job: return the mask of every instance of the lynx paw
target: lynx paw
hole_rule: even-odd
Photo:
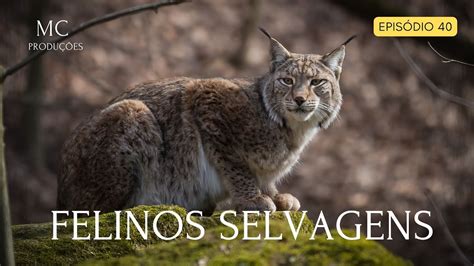
[[[299,210],[300,206],[299,200],[297,198],[290,194],[286,193],[282,194],[277,194],[273,199],[278,211],[287,211],[285,210],[295,211]]]
[[[271,211],[272,212],[276,210],[276,207],[274,203],[270,197],[266,195],[262,194],[250,199],[243,199],[241,198],[236,200],[234,204],[236,212],[241,212],[247,210],[267,211]]]

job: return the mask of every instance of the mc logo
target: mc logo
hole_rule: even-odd
[[[44,28],[40,20],[37,20],[37,36],[41,36],[40,35],[41,32],[42,36],[46,36],[48,34],[49,36],[53,36],[53,21],[51,20],[47,23],[46,28]],[[54,30],[56,34],[56,35],[63,36],[67,36],[68,34],[69,33],[62,34],[59,30],[58,28],[61,23],[66,23],[67,25],[68,21],[66,20],[58,20],[54,25]],[[49,35],[48,33],[49,30]]]

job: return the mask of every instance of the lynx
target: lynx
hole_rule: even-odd
[[[227,79],[221,78],[205,79],[175,78],[141,84],[113,99],[110,104],[78,127],[66,143],[62,156],[62,168],[58,183],[58,207],[62,209],[111,211],[140,205],[173,204],[182,206],[189,210],[199,210],[211,215],[219,201],[229,198],[233,209],[238,211],[249,210],[298,210],[300,206],[299,200],[289,194],[277,192],[276,183],[288,174],[297,161],[304,148],[317,132],[330,126],[337,116],[342,104],[342,97],[339,85],[346,45],[350,39],[331,52],[325,55],[291,53],[279,42],[262,29],[270,41],[271,61],[269,71],[261,77],[244,79]]]

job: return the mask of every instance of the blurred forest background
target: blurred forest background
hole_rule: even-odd
[[[257,26],[262,26],[293,52],[325,54],[355,33],[360,36],[348,46],[341,83],[344,99],[340,120],[328,130],[318,135],[304,153],[301,163],[280,187],[299,198],[303,208],[316,215],[322,209],[333,225],[338,214],[347,209],[370,210],[393,210],[403,215],[405,210],[433,209],[422,190],[430,189],[454,237],[468,257],[474,261],[474,109],[453,103],[431,91],[414,73],[401,56],[391,38],[375,38],[372,33],[372,18],[381,15],[455,15],[460,23],[457,38],[431,39],[432,44],[447,56],[474,63],[474,0],[410,0],[396,1],[304,0],[284,1],[246,0],[242,1],[206,0],[178,5],[119,19],[85,31],[73,37],[70,41],[83,43],[84,51],[51,52],[6,80],[5,89],[6,156],[13,224],[48,221],[56,200],[56,181],[61,148],[66,138],[78,123],[106,104],[111,98],[132,85],[143,81],[175,76],[208,77],[232,77],[255,76],[268,70],[268,39],[257,31]],[[10,66],[28,54],[27,42],[44,42],[36,37],[36,19],[48,20],[68,19],[67,29],[91,18],[134,5],[152,1],[62,1],[58,0],[36,1],[0,1],[0,65]],[[426,38],[399,39],[402,47],[436,84],[445,91],[474,102],[474,68],[455,64],[443,64],[426,43]],[[460,263],[460,257],[449,242],[433,212],[430,223],[434,228],[434,236],[428,241],[405,241],[400,237],[383,243],[394,252],[411,260],[418,265],[455,265]]]

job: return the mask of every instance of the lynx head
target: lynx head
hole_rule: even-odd
[[[272,119],[280,123],[284,121],[295,124],[309,122],[326,129],[337,116],[342,103],[342,96],[339,85],[339,80],[342,70],[342,64],[345,54],[345,46],[354,36],[333,51],[325,55],[309,54],[298,54],[289,52],[283,45],[273,38],[265,31],[265,30],[260,29],[270,40],[271,65],[263,92],[264,103]]]

